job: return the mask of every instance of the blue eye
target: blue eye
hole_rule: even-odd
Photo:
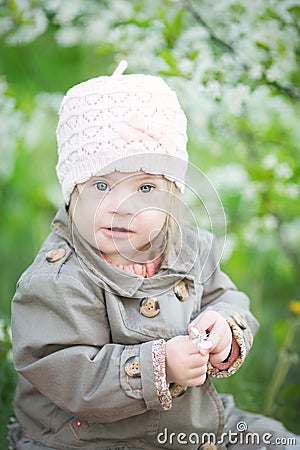
[[[139,191],[140,189],[140,192],[144,193],[148,193],[152,191],[152,189],[153,189],[155,188],[151,185],[145,185],[147,184],[140,186]]]
[[[95,185],[98,190],[101,191],[106,191],[108,187],[108,185],[104,182],[97,182]]]

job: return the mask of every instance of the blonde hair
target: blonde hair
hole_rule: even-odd
[[[165,245],[162,254],[162,259],[164,259],[168,253],[171,247],[178,242],[178,237],[180,230],[181,226],[180,219],[180,211],[179,200],[180,192],[178,188],[174,182],[167,180],[168,189],[171,195],[170,198],[170,202],[166,219],[161,231],[165,234]]]

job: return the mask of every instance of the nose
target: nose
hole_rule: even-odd
[[[126,191],[123,186],[121,186],[112,189],[106,196],[106,200],[108,207],[108,209],[111,213],[119,215],[132,215],[136,213],[138,207],[137,202],[137,198],[131,193]]]

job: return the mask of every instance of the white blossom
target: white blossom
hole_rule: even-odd
[[[277,157],[275,154],[268,154],[262,161],[262,167],[266,170],[273,169],[277,166],[278,162]]]
[[[231,191],[235,192],[240,193],[248,186],[249,180],[247,172],[242,165],[236,163],[234,164],[229,164],[221,166],[216,167],[209,170],[208,176],[212,181],[217,190],[221,192]]]
[[[103,17],[99,16],[91,18],[86,24],[83,30],[75,29],[80,33],[82,41],[88,45],[92,45],[95,43],[106,41],[108,37],[114,42],[118,41],[118,37],[111,35],[111,24],[107,20],[103,20]],[[79,40],[80,35],[77,39]],[[119,34],[120,37],[120,31]]]
[[[3,17],[0,17],[0,35],[6,34],[8,32],[12,29],[13,25],[13,21],[12,17],[8,17],[7,16]]]
[[[288,222],[285,222],[281,227],[281,234],[283,239],[291,245],[295,246],[298,248],[300,245],[300,218],[298,217],[293,220]]]
[[[22,24],[16,29],[12,28],[12,33],[8,34],[7,42],[11,45],[16,45],[21,44],[28,43],[32,41],[37,37],[44,33],[47,28],[48,22],[45,13],[41,9],[34,8],[30,9],[25,9],[23,13]]]
[[[258,242],[258,234],[257,232],[258,228],[257,219],[255,218],[251,220],[250,220],[246,226],[244,228],[242,234],[243,234],[243,238],[246,244],[256,246]]]
[[[82,36],[80,30],[73,27],[66,27],[62,29],[57,31],[55,35],[56,40],[60,46],[65,47],[75,46],[80,40]]]
[[[250,68],[248,72],[250,78],[257,79],[261,79],[263,72],[263,68],[261,64],[257,63],[256,64],[254,63]]]
[[[275,176],[280,179],[288,179],[292,177],[293,173],[292,169],[288,163],[287,162],[283,162],[283,163],[278,164],[274,167],[275,171]]]
[[[300,187],[299,185],[295,183],[291,183],[285,184],[281,182],[276,182],[275,185],[275,189],[277,193],[277,194],[288,199],[295,200],[299,198],[300,192]]]
[[[233,88],[228,87],[225,89],[223,91],[222,101],[230,113],[238,116],[241,115],[243,106],[249,95],[249,87],[245,85],[240,84],[236,87],[231,87]]]
[[[218,81],[214,80],[213,80],[209,82],[208,83],[206,87],[207,90],[211,95],[213,99],[217,99],[221,98],[221,94],[222,90],[221,89],[221,85]]]
[[[183,58],[179,60],[179,65],[178,65],[180,70],[183,74],[187,75],[191,73],[192,73],[194,67],[194,63],[190,60],[187,58]]]
[[[277,218],[273,215],[272,214],[268,214],[264,216],[261,218],[262,228],[269,232],[276,230],[278,227],[278,222]]]
[[[299,199],[300,193],[300,188],[299,184],[294,183],[290,183],[288,184],[283,186],[282,191],[286,198],[293,200]]]
[[[49,140],[52,136],[53,141],[55,137],[55,127],[49,129],[49,125],[51,116],[55,117],[55,123],[57,120],[57,112],[62,99],[62,94],[54,93],[51,94],[47,93],[41,93],[36,96],[35,100],[36,106],[30,117],[30,120],[26,124],[24,128],[24,140],[27,150],[31,150],[36,148],[42,141],[45,137],[45,133],[49,133]]]
[[[83,4],[81,0],[64,0],[63,2],[59,0],[47,0],[45,6],[48,11],[54,13],[56,17],[56,21],[62,25],[67,23],[67,25],[71,22],[80,14],[86,9]]]

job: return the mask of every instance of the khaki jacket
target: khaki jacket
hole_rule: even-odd
[[[207,308],[216,310],[229,320],[235,336],[239,337],[241,355],[230,371],[211,370],[215,376],[227,376],[239,366],[248,352],[258,325],[249,310],[249,301],[246,295],[238,291],[228,277],[220,270],[217,250],[211,234],[188,227],[184,229],[182,249],[173,248],[157,274],[149,279],[126,272],[108,264],[85,243],[77,242],[75,246],[69,231],[67,212],[63,206],[53,221],[52,230],[33,263],[19,279],[12,306],[13,347],[15,366],[19,374],[19,382],[15,402],[16,417],[26,438],[56,449],[112,449],[199,448],[199,438],[205,433],[213,433],[217,436],[223,431],[226,410],[209,377],[202,386],[183,389],[179,386],[170,386],[173,397],[171,410],[164,410],[159,400],[153,375],[152,346],[154,341],[162,338],[166,340],[178,335],[186,334],[189,322]],[[143,310],[145,299],[155,301],[155,315]],[[185,446],[178,442],[185,437],[179,432],[192,437]]]

